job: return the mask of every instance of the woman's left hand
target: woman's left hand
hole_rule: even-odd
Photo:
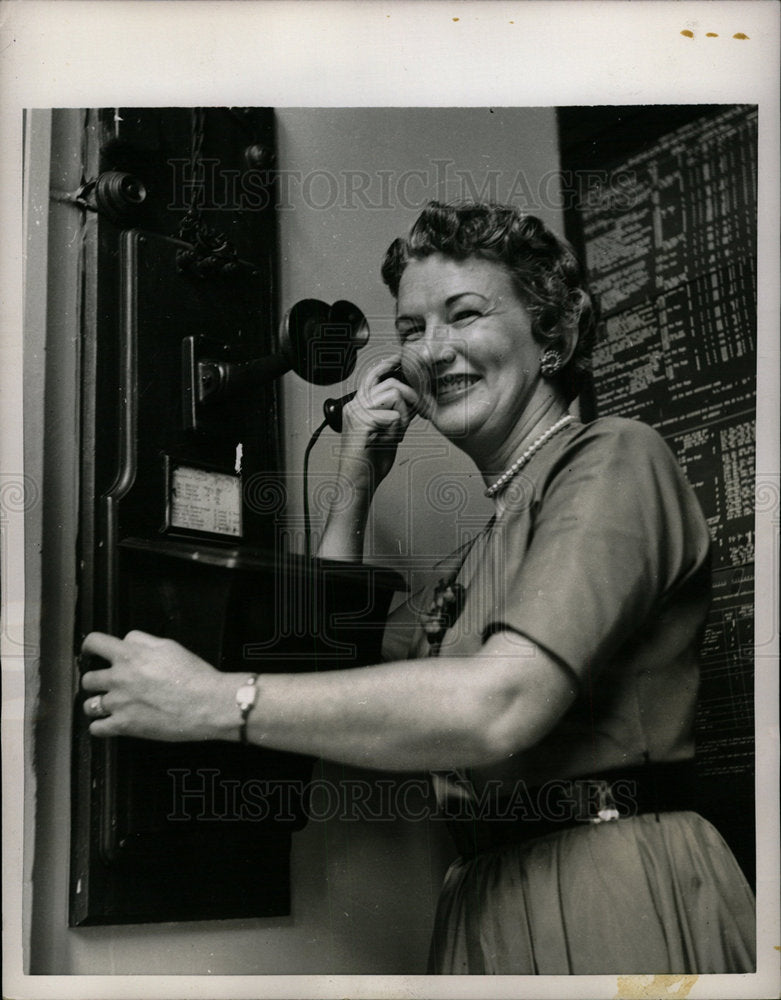
[[[98,656],[110,662],[110,668],[87,671],[82,678],[82,689],[92,695],[84,701],[85,714],[95,720],[90,725],[90,733],[96,736],[131,736],[167,741],[193,741],[209,739],[229,739],[237,726],[235,691],[238,685],[236,676],[220,672],[173,640],[159,638],[140,631],[130,631],[124,639],[97,632],[89,633],[82,646],[82,652]]]

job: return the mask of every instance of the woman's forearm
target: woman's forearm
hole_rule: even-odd
[[[321,557],[356,562],[362,561],[365,528],[374,492],[392,467],[398,445],[413,415],[418,399],[416,391],[406,383],[389,376],[399,358],[387,358],[367,379],[358,396],[344,408],[339,463],[335,494],[317,554]]]
[[[331,506],[317,553],[320,558],[347,561],[361,563],[363,556],[365,529],[371,504],[372,494],[368,488],[357,488],[341,473],[335,490],[339,498]],[[342,503],[341,498],[347,496],[352,500],[348,503]]]
[[[575,695],[570,674],[533,643],[512,633],[498,632],[490,637],[476,656],[426,658],[351,669],[300,674],[259,674],[256,703],[247,720],[249,741],[267,748],[325,757],[343,763],[383,769],[414,770],[478,765],[503,758],[534,745],[562,715]],[[86,672],[82,679],[84,690],[98,696],[86,699],[85,711],[94,718],[89,729],[96,736],[130,736],[169,741],[238,740],[240,716],[235,696],[246,675],[219,672],[176,642],[133,631],[123,639],[92,632],[84,641],[83,650],[112,662],[111,668]]]
[[[320,756],[347,764],[391,770],[434,769],[485,764],[534,745],[565,710],[574,694],[567,674],[530,643],[524,656],[519,656],[517,646],[510,652],[499,635],[485,654],[468,658],[446,657],[396,662],[366,668],[301,675],[260,675],[257,704],[248,721],[249,741],[270,748]],[[231,734],[237,729],[233,718]]]
[[[488,696],[472,681],[474,666],[459,660],[426,661],[414,660],[357,669],[305,675],[262,675],[258,682],[258,703],[248,722],[249,741],[263,746],[320,756],[347,764],[391,770],[414,770],[482,763],[493,755],[486,739],[489,728]]]

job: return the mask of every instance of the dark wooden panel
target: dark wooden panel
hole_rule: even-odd
[[[86,632],[97,629],[120,635],[134,627],[177,640],[220,669],[234,671],[325,669],[377,660],[382,623],[398,578],[359,567],[352,570],[287,555],[277,534],[284,491],[273,487],[282,475],[277,395],[273,382],[235,400],[214,405],[193,430],[183,417],[182,343],[185,337],[205,337],[234,362],[272,353],[277,348],[276,251],[274,208],[266,168],[273,160],[273,114],[267,109],[217,109],[194,114],[187,109],[111,109],[98,115],[101,173],[128,174],[147,197],[125,211],[98,199],[99,227],[87,257],[97,282],[97,319],[83,331],[82,455],[94,489],[84,493],[81,512],[80,597],[76,649]],[[92,740],[77,696],[74,713],[71,921],[73,925],[277,915],[289,912],[289,837],[306,821],[306,789],[312,758],[241,747],[232,743],[170,744],[128,739]],[[203,530],[193,515],[176,524],[170,515],[174,469],[192,469],[207,476],[207,490],[228,480],[238,487],[228,522],[241,528]],[[292,587],[301,596],[304,619],[288,627],[278,608]],[[202,266],[212,243],[229,247],[216,266]],[[198,226],[181,229],[187,210]],[[204,181],[193,199],[192,181]]]

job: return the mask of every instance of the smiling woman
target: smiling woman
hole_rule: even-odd
[[[481,533],[436,567],[437,581],[393,613],[386,627],[382,664],[361,669],[253,677],[251,701],[237,695],[237,682],[172,642],[133,631],[123,640],[92,633],[83,646],[113,665],[83,676],[94,736],[129,735],[172,740],[245,738],[256,744],[368,767],[434,771],[434,785],[461,854],[444,881],[431,948],[430,971],[439,973],[562,974],[747,972],[754,967],[753,897],[739,868],[717,831],[691,809],[692,726],[697,695],[697,650],[710,594],[709,535],[701,510],[662,438],[639,422],[609,417],[583,426],[566,412],[586,373],[595,328],[590,298],[571,250],[537,221],[507,206],[429,204],[406,240],[396,240],[387,253],[382,274],[396,299],[400,352],[372,370],[344,410],[338,473],[352,502],[331,509],[319,556],[359,562],[370,504],[415,413],[476,462],[496,511]]]
[[[553,394],[540,373],[540,348],[532,333],[532,317],[517,296],[511,275],[498,264],[477,257],[458,262],[439,253],[408,263],[400,282],[397,325],[402,341],[402,365],[430,373],[430,392],[423,395],[422,412],[439,431],[472,457],[485,476],[502,472],[520,442],[530,432],[529,419],[541,418]],[[568,353],[573,345],[572,335],[566,336]]]

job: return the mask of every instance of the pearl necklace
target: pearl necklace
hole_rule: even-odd
[[[497,480],[483,492],[486,497],[492,498],[526,465],[531,458],[551,437],[573,420],[572,415],[566,414],[535,440],[511,466]]]

